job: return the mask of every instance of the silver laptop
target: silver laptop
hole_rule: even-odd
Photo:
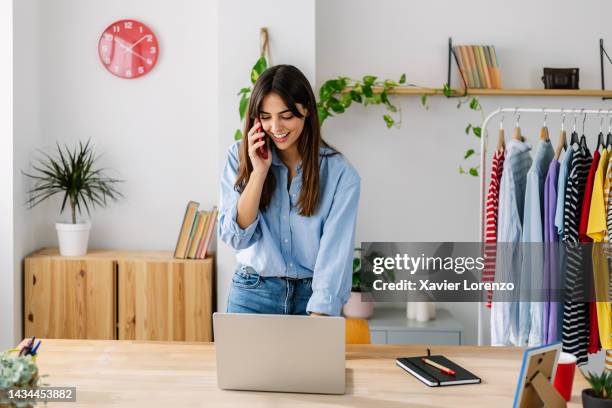
[[[225,389],[310,393],[345,394],[345,319],[341,317],[321,317],[257,314],[227,313],[213,313],[213,320],[216,354],[218,387]]]

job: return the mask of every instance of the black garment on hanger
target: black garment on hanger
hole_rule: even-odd
[[[572,145],[576,143],[579,143],[579,139],[578,135],[576,131],[573,131],[571,134],[570,145]]]
[[[582,136],[580,138],[580,144],[584,149],[588,150],[588,148],[585,135],[583,133]]]
[[[600,150],[600,148],[602,149],[605,147],[604,142],[604,136],[602,132],[599,132],[598,137],[596,150]]]

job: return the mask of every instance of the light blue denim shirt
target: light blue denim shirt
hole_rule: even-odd
[[[543,216],[544,212],[544,185],[547,172],[554,155],[554,151],[550,140],[541,140],[538,145],[532,165],[527,175],[527,180],[525,196],[522,235],[521,242],[526,243],[540,243],[544,242]],[[543,345],[544,331],[542,324],[544,320],[544,303],[535,301],[531,302],[521,301],[519,305],[519,334],[518,345],[533,347]],[[523,295],[522,299],[528,299],[531,293],[539,293],[543,290],[544,258],[543,245],[524,245],[520,283],[520,290]]]
[[[352,281],[352,264],[355,242],[355,229],[360,191],[360,178],[357,172],[342,154],[328,155],[334,151],[322,146],[319,152],[320,174],[320,195],[316,212],[310,218],[300,215],[296,206],[298,201],[302,182],[302,170],[299,164],[288,189],[288,170],[277,155],[276,148],[272,148],[272,162],[270,169],[277,181],[269,207],[264,211],[259,210],[253,223],[243,229],[237,223],[237,203],[240,195],[234,188],[239,162],[240,140],[229,148],[226,164],[221,178],[218,229],[218,237],[234,249],[239,264],[249,266],[263,277],[313,278],[312,285],[313,293],[307,305],[306,311],[339,316],[343,304],[349,299]]]
[[[522,264],[520,247],[527,178],[527,174],[532,164],[530,153],[531,147],[528,143],[512,139],[507,145],[505,158],[500,187],[498,218],[498,242],[511,243],[497,247],[495,279],[496,282],[513,282],[518,289],[520,283],[516,271],[520,272]],[[496,301],[495,293],[491,315],[491,339],[492,345],[501,346],[516,344],[518,337],[518,302]]]
[[[574,152],[574,148],[567,148],[562,159],[561,158],[559,173],[557,190],[558,192],[554,224],[557,228],[560,242],[561,241],[564,233],[564,217],[565,195],[565,189],[570,170],[570,166]]]

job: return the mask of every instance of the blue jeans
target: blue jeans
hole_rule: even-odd
[[[312,278],[297,279],[280,277],[261,277],[252,267],[239,265],[233,276],[228,298],[227,312],[238,313],[276,314],[295,315],[306,315],[306,306],[312,294]]]

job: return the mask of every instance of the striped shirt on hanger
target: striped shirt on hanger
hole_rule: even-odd
[[[487,197],[486,208],[485,245],[484,255],[485,257],[482,279],[483,282],[490,282],[494,280],[495,270],[498,214],[499,200],[499,189],[502,175],[505,156],[505,150],[496,150],[493,155],[491,169],[491,175]],[[487,301],[486,306],[491,308],[492,290],[487,291]]]
[[[570,171],[566,185],[565,194],[564,219],[564,230],[563,241],[566,245],[567,260],[564,287],[573,289],[577,294],[582,293],[583,287],[581,268],[583,258],[579,244],[579,220],[587,177],[592,161],[591,155],[587,148],[574,143],[571,147],[574,151],[570,167]],[[588,328],[588,303],[576,302],[571,299],[565,299],[563,307],[563,329],[562,333],[563,351],[576,355],[579,366],[588,363],[587,348],[589,337]]]

